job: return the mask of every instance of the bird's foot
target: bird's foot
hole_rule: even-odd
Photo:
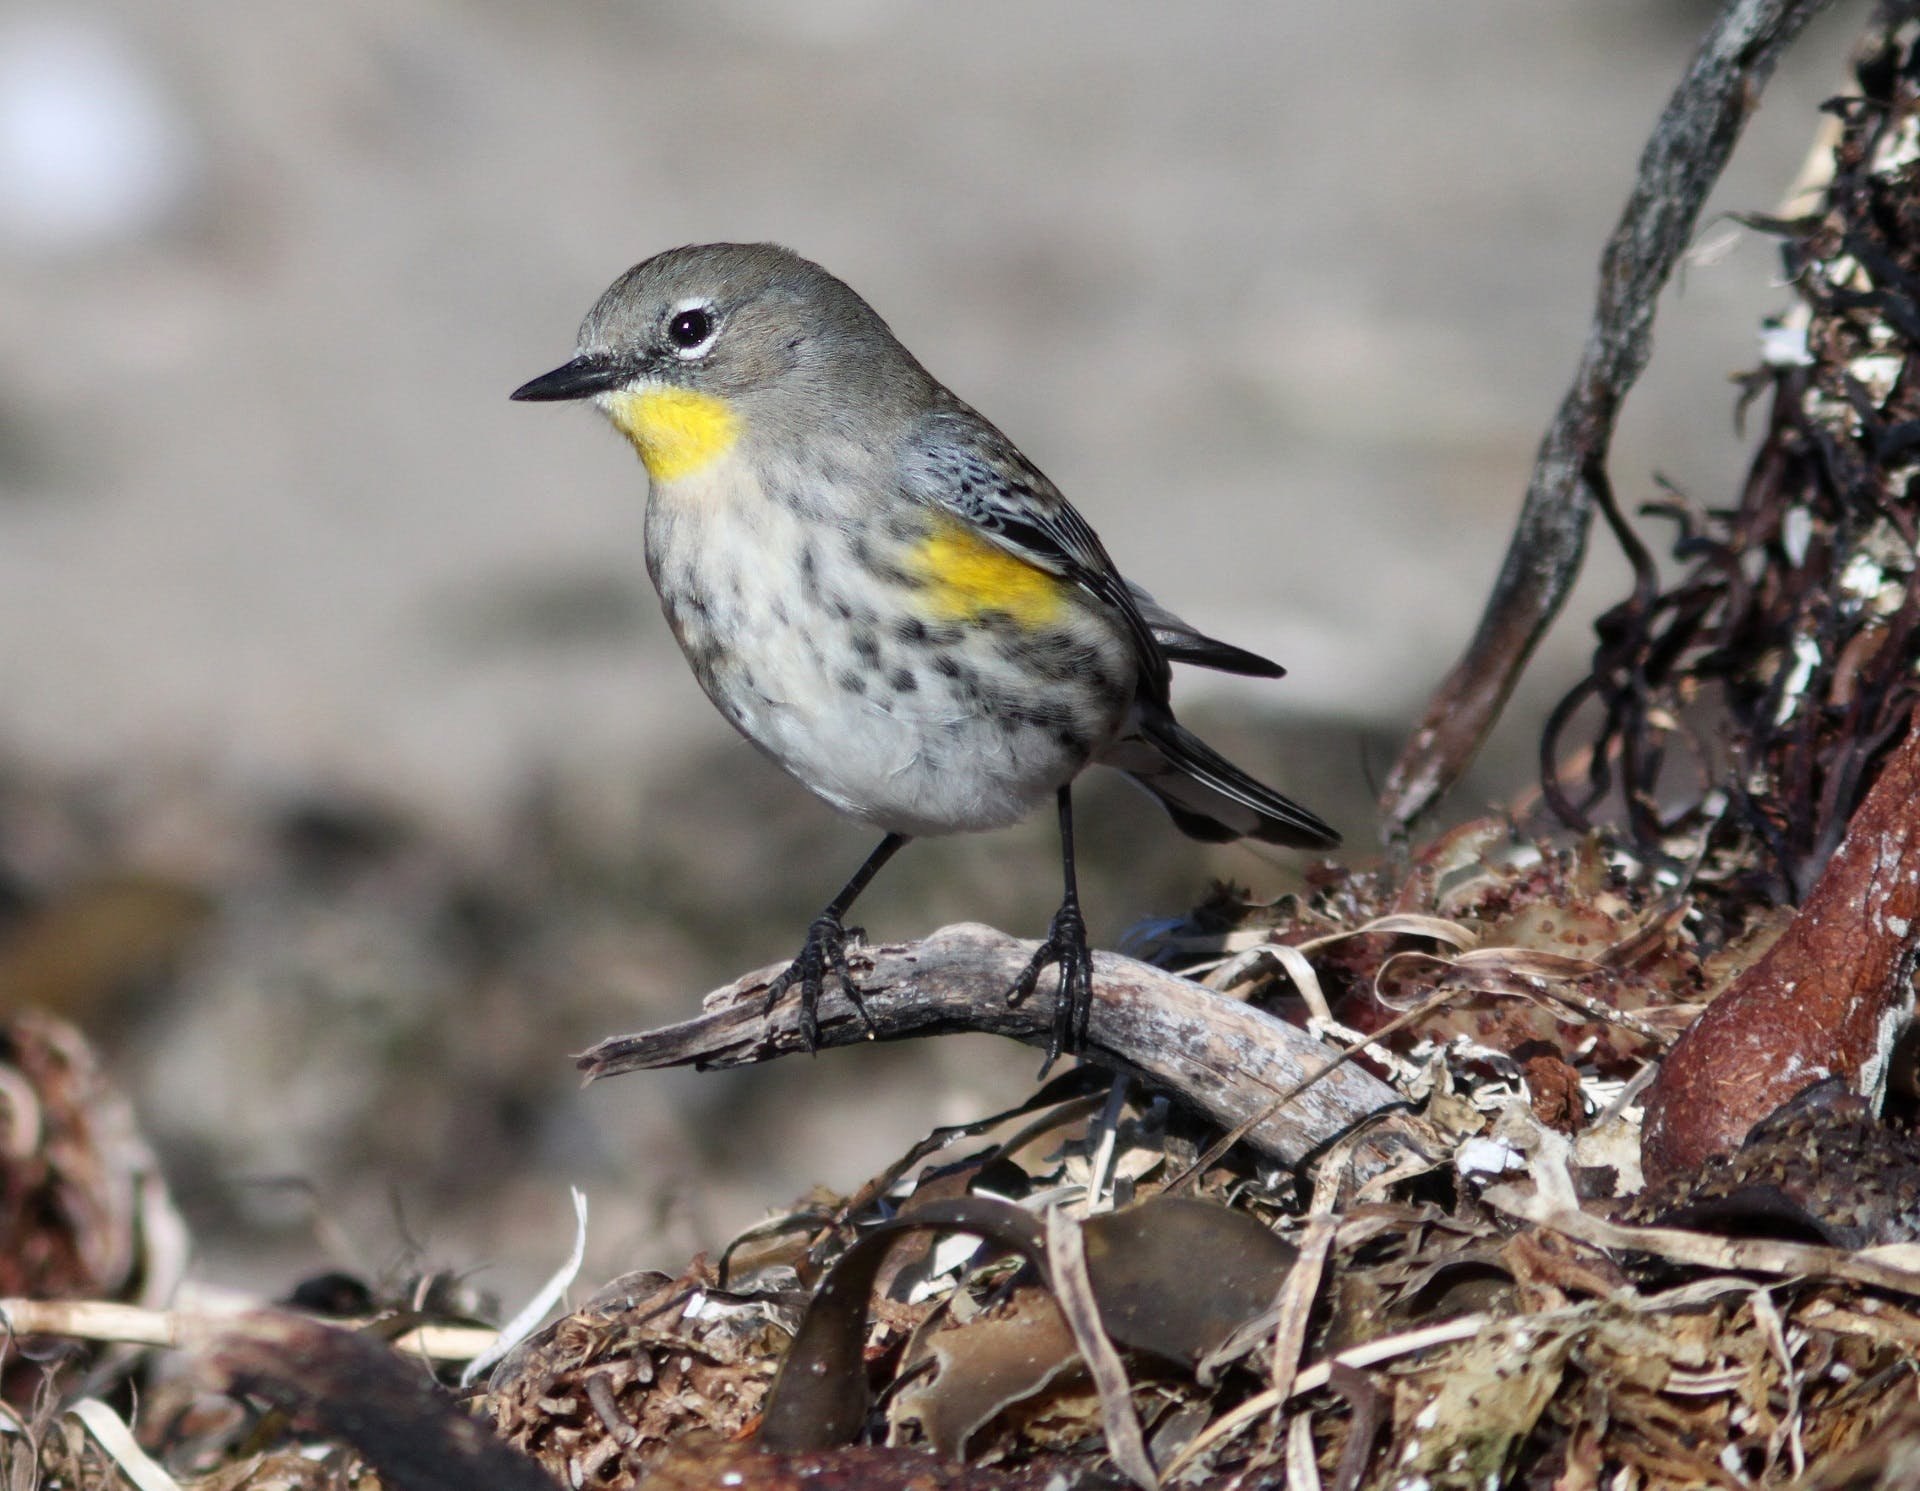
[[[818,1002],[829,972],[837,979],[840,989],[859,1015],[870,1035],[876,1030],[859,991],[851,977],[846,952],[849,942],[857,943],[863,935],[863,928],[846,928],[838,916],[824,912],[811,923],[802,949],[789,966],[769,984],[763,1010],[770,1010],[787,991],[797,985],[800,993],[800,1032],[807,1052],[815,1051],[819,1040]]]
[[[1046,937],[1012,987],[1007,1001],[1016,1006],[1032,994],[1042,971],[1051,964],[1059,967],[1059,980],[1045,1060],[1039,1075],[1042,1081],[1056,1060],[1064,1054],[1074,1054],[1084,1049],[1092,1003],[1093,962],[1085,925],[1077,900],[1070,896],[1056,913]]]

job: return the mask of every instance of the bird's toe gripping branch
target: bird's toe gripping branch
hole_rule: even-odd
[[[828,972],[833,973],[843,994],[858,1013],[870,1038],[877,1035],[877,1028],[851,976],[845,949],[850,941],[858,942],[863,934],[860,928],[847,929],[842,920],[868,882],[909,839],[905,834],[889,833],[832,901],[810,924],[807,938],[798,956],[768,987],[765,1009],[769,1010],[797,982],[801,995],[800,1026],[804,1044],[809,1053],[817,1049],[820,1032],[816,1007]]]
[[[1084,920],[1076,898],[1070,894],[1053,917],[1049,932],[1011,988],[1007,1002],[1017,1005],[1033,993],[1041,973],[1050,965],[1058,965],[1059,981],[1046,1055],[1040,1075],[1042,1080],[1058,1057],[1085,1049],[1092,1002],[1093,961]]]
[[[789,967],[768,985],[765,1006],[768,1010],[796,984],[800,995],[800,1028],[803,1041],[809,1053],[818,1047],[820,1031],[817,1006],[829,972],[837,980],[841,992],[852,1005],[871,1034],[876,1028],[850,973],[846,951],[849,942],[858,942],[863,934],[861,928],[846,928],[837,914],[827,910],[813,920],[802,948]]]

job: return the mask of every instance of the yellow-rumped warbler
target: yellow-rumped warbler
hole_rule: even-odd
[[[1086,521],[1003,434],[929,375],[860,296],[820,267],[778,246],[717,244],[669,250],[625,272],[583,321],[574,359],[516,390],[515,400],[593,400],[637,449],[650,478],[644,553],[668,622],[709,698],[746,738],[834,808],[885,831],[885,839],[810,927],[800,954],[770,988],[769,1003],[797,984],[804,1039],[817,1039],[816,1001],[829,971],[865,1017],[847,968],[845,914],[874,875],[910,837],[1005,827],[1053,794],[1058,805],[1066,891],[1047,938],[1011,990],[1022,1000],[1049,964],[1060,969],[1048,1058],[1082,1047],[1091,1003],[1092,961],[1076,891],[1069,783],[1093,760],[1121,769],[1158,798],[1184,833],[1209,842],[1249,837],[1295,847],[1332,847],[1339,837],[1315,815],[1247,776],[1177,724],[1170,709],[1170,660],[1259,677],[1280,677],[1278,665],[1197,632],[1121,576]]]

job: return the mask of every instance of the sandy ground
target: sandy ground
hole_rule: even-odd
[[[1187,683],[1237,749],[1369,843],[1366,785],[1472,627],[1540,435],[1578,354],[1598,255],[1646,131],[1686,60],[1707,7],[1623,0],[1304,5],[729,0],[695,5],[347,0],[10,3],[0,26],[0,750],[40,771],[247,803],[338,794],[399,805],[489,864],[509,864],[530,783],[581,804],[568,821],[585,841],[643,844],[661,884],[682,873],[742,916],[765,876],[766,823],[818,900],[862,842],[776,782],[738,793],[694,785],[763,771],[699,698],[658,618],[637,554],[644,479],[628,451],[584,411],[508,405],[507,391],[567,356],[578,316],[627,263],[681,241],[772,237],[818,258],[862,290],[937,374],[1004,426],[1086,511],[1123,565],[1197,622],[1288,664],[1284,684]],[[1780,304],[1771,246],[1717,219],[1663,309],[1654,366],[1626,413],[1613,475],[1628,504],[1654,495],[1657,472],[1708,503],[1731,495],[1743,463],[1727,375],[1754,362],[1756,322]],[[1799,167],[1862,6],[1842,5],[1788,59],[1715,204],[1769,211]],[[1524,783],[1536,720],[1585,655],[1584,617],[1619,593],[1621,570],[1601,542],[1576,615],[1559,626],[1465,806]],[[911,1067],[816,1067],[738,1101],[862,1084],[909,1128],[1022,1089],[1032,1062],[1014,1051],[958,1097]],[[700,982],[778,949],[704,936],[682,916],[671,947],[605,975],[639,1016],[689,1007]],[[181,1132],[247,1121],[232,1103],[199,1120],[195,1075],[237,1028],[162,1039],[142,1100]],[[962,905],[916,890],[915,922],[995,913],[996,856],[1027,855],[1047,883],[1046,833],[935,855]],[[1149,812],[1131,810],[1104,845],[1108,933],[1156,904],[1125,867],[1165,833]],[[186,874],[219,859],[185,816],[152,815],[128,852]],[[798,1188],[771,1164],[687,1230],[706,1238]],[[675,1134],[603,1105],[600,1142],[656,1162]],[[848,1184],[907,1137],[887,1119],[822,1178]],[[781,1126],[788,1157],[846,1127],[831,1102]],[[1215,864],[1257,882],[1270,868],[1245,856]],[[271,1164],[297,1170],[312,1157],[289,1139]],[[692,1081],[656,1088],[666,1106],[694,1101]]]

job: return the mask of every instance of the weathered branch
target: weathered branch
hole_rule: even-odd
[[[1306,1033],[1257,1009],[1130,958],[1097,952],[1087,1058],[1139,1075],[1231,1130],[1253,1120],[1244,1142],[1270,1156],[1294,1164],[1362,1121],[1403,1101],[1392,1089],[1356,1065],[1342,1065],[1300,1092],[1295,1089],[1339,1055]],[[849,958],[876,1039],[893,1039],[974,1029],[1044,1046],[1050,1027],[1051,980],[1019,1006],[1009,1006],[1006,992],[1037,946],[981,925],[958,923],[919,942],[850,949]],[[764,990],[785,965],[776,963],[708,995],[704,1014],[686,1023],[603,1041],[577,1059],[590,1080],[638,1069],[694,1064],[709,1068],[746,1065],[805,1050],[793,998],[766,1009]],[[820,1046],[851,1045],[868,1038],[868,1028],[844,997],[830,990],[820,1001]],[[1386,1134],[1363,1143],[1353,1165],[1357,1174],[1372,1174],[1391,1162],[1397,1143]]]
[[[1579,369],[1542,443],[1509,549],[1473,640],[1438,690],[1388,778],[1379,807],[1389,831],[1403,831],[1457,781],[1503,708],[1531,652],[1562,605],[1578,573],[1619,405],[1648,360],[1655,300],[1689,241],[1700,211],[1781,54],[1827,0],[1728,0],[1672,96],[1642,154],[1632,193],[1603,254],[1597,305]]]

